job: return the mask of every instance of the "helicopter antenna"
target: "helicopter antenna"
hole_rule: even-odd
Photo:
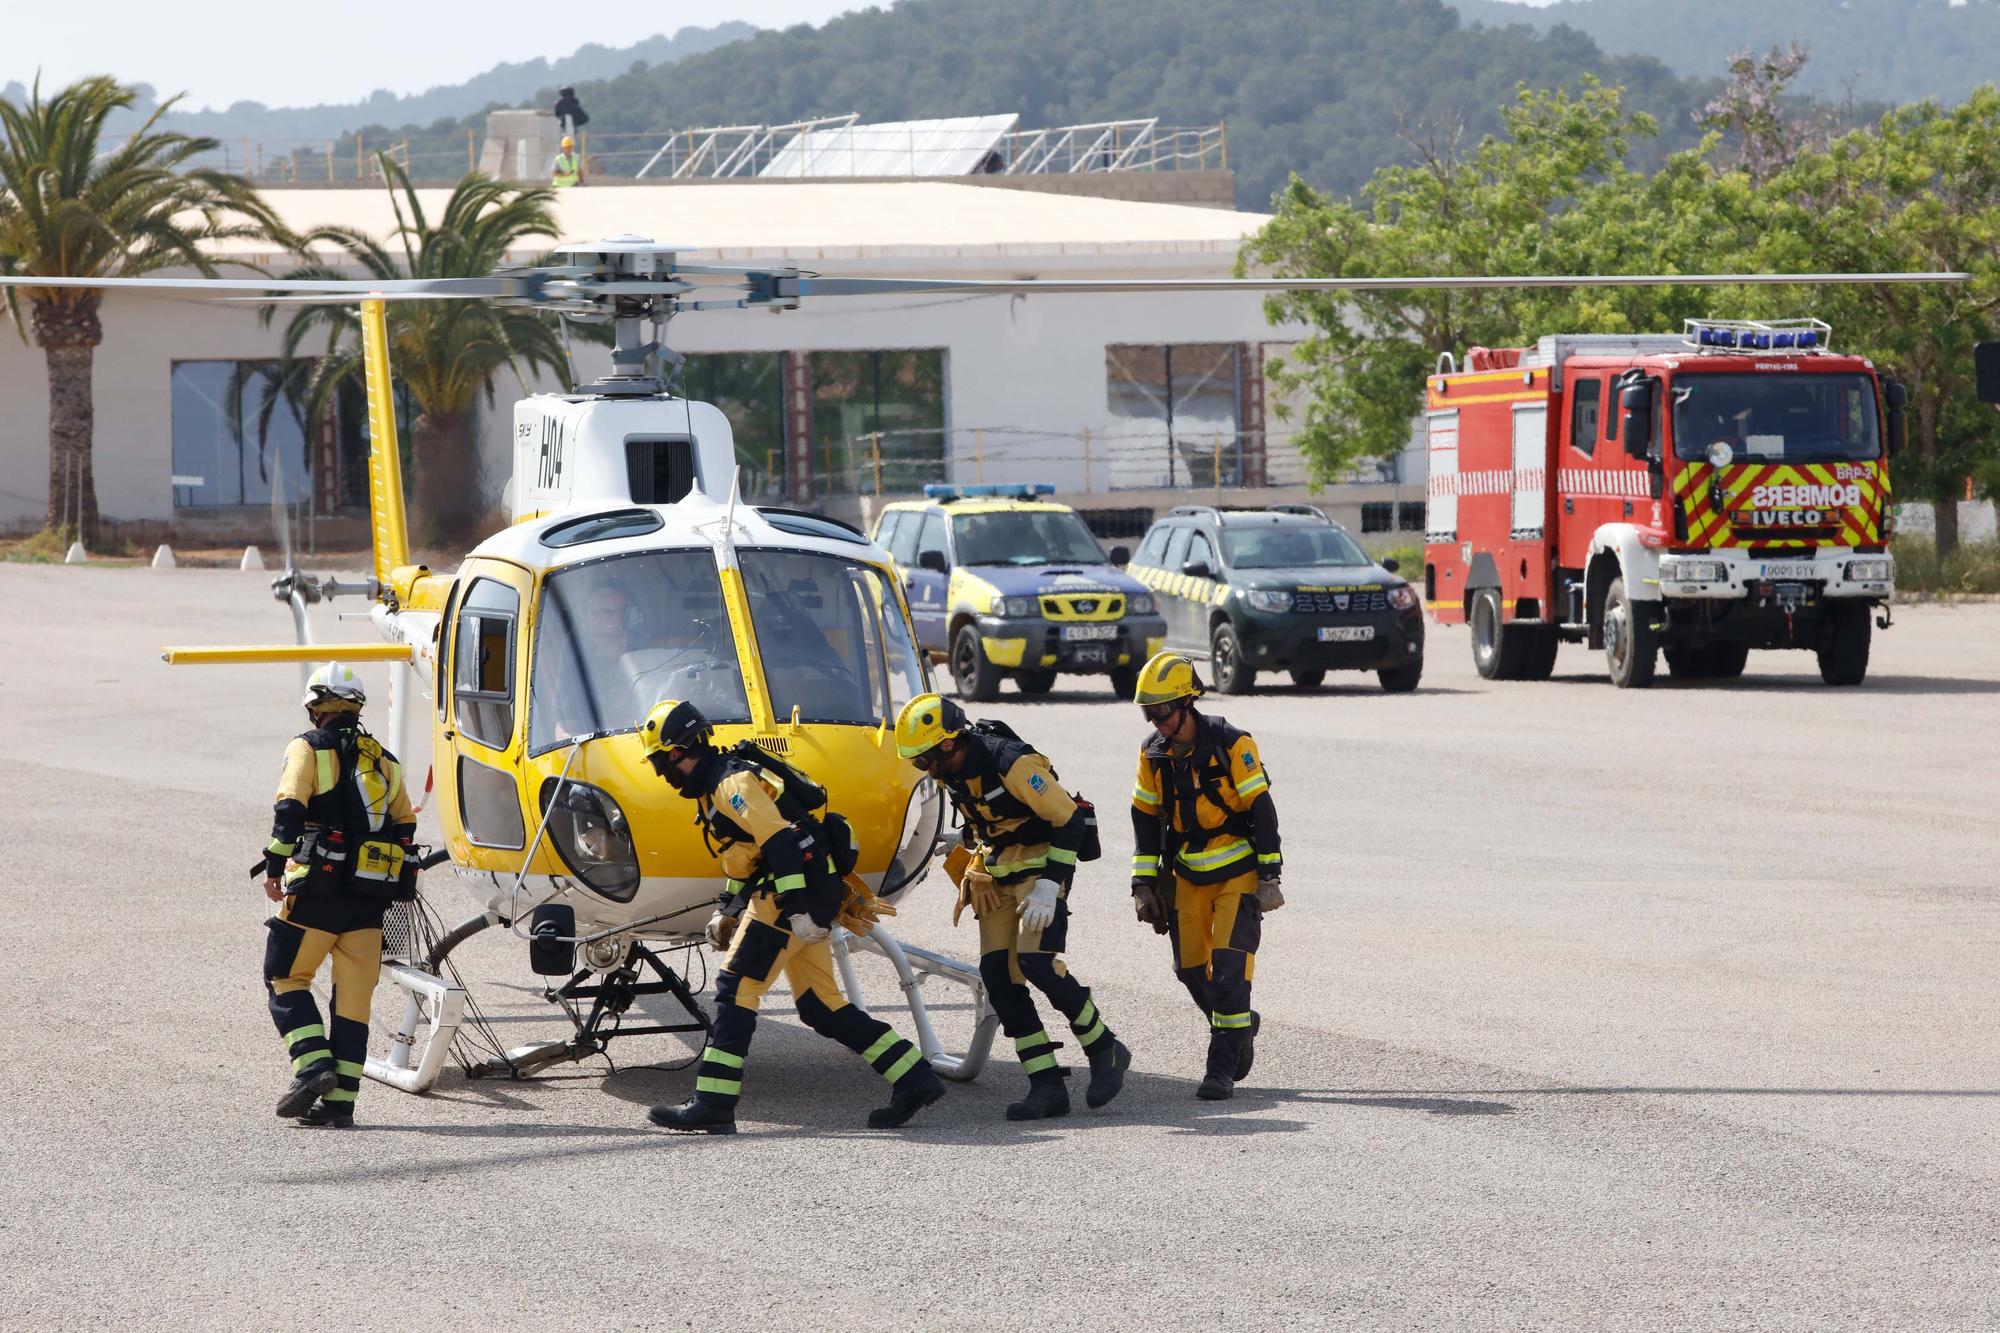
[[[740,492],[741,465],[737,464],[732,469],[732,485],[725,520],[724,541],[730,552],[730,563],[734,565],[734,515]]]

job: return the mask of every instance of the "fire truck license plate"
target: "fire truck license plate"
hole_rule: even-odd
[[[1370,625],[1362,626],[1323,626],[1318,629],[1318,639],[1322,642],[1356,642],[1372,640],[1375,634],[1375,627]]]
[[[1816,569],[1812,563],[1766,563],[1761,566],[1761,577],[1767,579],[1809,579],[1815,577]]]
[[[1067,626],[1063,628],[1062,637],[1068,641],[1091,640],[1109,640],[1117,637],[1117,626],[1106,624],[1104,625],[1087,625]]]

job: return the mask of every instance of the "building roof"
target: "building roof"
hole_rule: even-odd
[[[1227,272],[1242,241],[1268,220],[1266,215],[1211,208],[940,182],[757,182],[578,187],[558,192],[556,208],[564,241],[584,241],[631,233],[681,247],[691,258],[738,261],[753,258],[801,262],[904,259],[1024,273],[1079,264],[1098,267],[1121,260],[1200,273]],[[387,189],[276,189],[262,196],[293,231],[338,225],[386,237],[396,224]],[[440,215],[450,191],[440,188],[416,192],[428,217]],[[270,252],[268,242],[219,243],[217,252],[249,257]]]

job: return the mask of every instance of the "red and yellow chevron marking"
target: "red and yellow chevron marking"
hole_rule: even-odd
[[[1881,520],[1890,496],[1886,471],[1878,461],[1782,465],[1738,464],[1722,469],[1722,504],[1717,507],[1712,480],[1716,469],[1705,462],[1682,462],[1671,491],[1687,517],[1687,546],[1696,548],[1797,549],[1828,545],[1863,546],[1880,544]],[[1739,526],[1732,517],[1747,508],[1758,487],[1785,486],[1858,486],[1861,503],[1822,508],[1832,521],[1818,529],[1790,530]]]

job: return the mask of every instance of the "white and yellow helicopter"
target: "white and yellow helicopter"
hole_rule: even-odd
[[[549,264],[484,277],[390,282],[187,278],[100,279],[0,278],[0,286],[128,289],[361,304],[370,434],[371,577],[349,584],[287,570],[273,588],[292,607],[299,643],[275,647],[168,648],[169,663],[372,662],[389,664],[392,680],[386,741],[404,760],[413,790],[434,788],[448,859],[481,908],[460,925],[385,960],[385,977],[407,993],[401,1024],[377,1036],[367,1075],[415,1093],[434,1085],[466,1012],[448,956],[463,940],[497,925],[524,938],[538,972],[569,977],[549,991],[575,1022],[571,1038],[507,1051],[491,1069],[516,1075],[601,1052],[612,1036],[704,1030],[708,1019],[662,953],[699,942],[723,878],[688,808],[643,763],[634,728],[659,699],[692,699],[716,725],[719,744],[748,739],[820,781],[862,845],[857,874],[891,905],[926,877],[947,817],[938,789],[896,754],[892,725],[901,703],[930,687],[899,580],[887,554],[851,527],[805,512],[738,502],[731,426],[718,408],[675,396],[663,329],[676,313],[707,308],[793,308],[808,297],[953,292],[964,294],[1347,291],[1496,287],[1962,281],[1964,274],[1685,275],[1282,279],[958,280],[830,278],[790,269],[685,265],[677,248],[628,237],[556,249]],[[410,562],[388,356],[386,301],[468,298],[526,305],[612,328],[612,374],[570,393],[533,395],[515,404],[511,525],[481,542],[450,575]],[[893,965],[925,1056],[948,1078],[974,1079],[985,1063],[997,1025],[976,966],[904,943],[879,922],[864,936],[835,931],[835,956],[851,998],[862,1003],[853,955],[871,950]],[[367,597],[381,643],[310,644],[304,606],[345,594]],[[962,1052],[944,1052],[920,990],[931,977],[965,986],[972,995],[972,1031]],[[624,1013],[640,995],[672,995],[687,1021],[624,1027]]]

